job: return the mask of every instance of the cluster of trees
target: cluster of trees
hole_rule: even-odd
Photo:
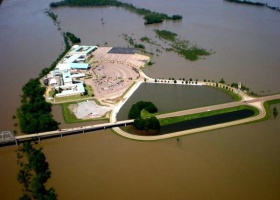
[[[275,119],[278,115],[278,111],[276,107],[274,107],[273,110],[273,115]]]
[[[52,12],[48,10],[44,12],[47,14],[51,19],[52,17],[52,19],[55,23],[57,20],[57,18],[58,16]]]
[[[160,123],[158,119],[156,117],[152,116],[153,117],[146,118],[144,119],[140,117],[135,119],[133,124],[137,129],[146,131],[153,130],[159,130],[160,128]]]
[[[142,44],[135,43],[134,39],[133,38],[128,36],[127,34],[123,34],[125,40],[131,45],[138,49],[145,49],[145,46]]]
[[[65,33],[62,33],[64,41],[65,47],[65,49],[57,58],[51,65],[50,67],[47,67],[42,70],[39,75],[39,78],[42,78],[55,68],[58,63],[67,53],[70,49],[71,48],[70,44],[68,40],[68,38]]]
[[[197,46],[195,43],[193,44],[186,40],[182,40],[178,38],[176,33],[166,30],[161,30],[155,29],[154,31],[158,37],[168,41],[170,41],[172,42],[171,47],[173,48],[166,48],[166,51],[174,51],[180,55],[185,57],[185,59],[187,59],[191,61],[196,61],[201,56],[207,56],[211,54],[211,52]]]
[[[245,91],[249,91],[249,88],[245,86],[242,84],[241,85],[241,90]],[[232,82],[231,87],[236,88],[238,88],[238,83],[233,83]]]
[[[266,3],[252,1],[244,0],[224,0],[227,1],[237,3],[251,5],[260,6],[264,6],[268,8],[273,10],[280,11],[280,8],[279,7],[271,6],[270,6]]]
[[[34,133],[50,131],[58,129],[58,125],[59,123],[55,121],[52,117],[51,112],[51,104],[45,101],[44,95],[46,88],[41,86],[39,79],[30,79],[28,83],[25,84],[22,88],[23,94],[21,97],[21,105],[18,109],[17,112],[20,128],[22,132],[27,133]]]
[[[158,110],[155,105],[151,102],[139,101],[131,107],[131,108],[128,115],[129,119],[135,119],[133,124],[137,129],[146,131],[155,130],[159,130],[160,128],[160,124],[159,120],[155,117],[154,116],[147,118],[142,118],[141,115],[141,111],[144,109],[150,113],[154,113],[158,111]]]
[[[159,38],[164,38],[162,39],[168,40],[174,42],[176,40],[177,34],[173,32],[166,30],[162,30],[156,29],[154,30],[156,34]]]
[[[69,43],[68,38],[65,33],[62,33],[64,40],[65,45],[65,49],[50,66],[43,69],[40,73],[38,78],[34,79],[30,79],[29,82],[24,85],[22,89],[23,94],[21,97],[21,105],[17,110],[17,114],[20,128],[22,132],[27,133],[34,133],[50,131],[57,130],[59,123],[55,121],[52,117],[51,112],[51,104],[45,101],[44,95],[47,88],[41,86],[40,79],[42,78],[55,68],[57,64],[65,55],[69,51],[71,47]],[[49,13],[50,18],[51,17]]]
[[[49,169],[49,165],[43,152],[42,153],[42,148],[37,149],[33,147],[32,142],[25,142],[17,151],[17,156],[18,160],[17,162],[20,167],[20,169],[18,173],[17,178],[19,182],[23,187],[23,195],[18,199],[23,200],[29,200],[33,199],[44,200],[56,200],[57,196],[53,188],[47,189],[45,188],[45,184],[51,176],[51,172]]]
[[[158,110],[156,106],[155,106],[152,102],[140,101],[135,104],[133,104],[128,114],[128,118],[131,119],[135,119],[141,117],[141,111],[144,109],[150,113],[156,113]]]
[[[67,32],[66,31],[66,35],[73,44],[78,43],[82,42],[81,41],[80,38],[76,37],[73,33]]]
[[[166,18],[166,16],[165,15],[157,14],[148,14],[144,16],[145,22],[146,25],[151,24],[158,23],[162,23]]]
[[[268,4],[260,2],[256,2],[244,0],[224,0],[226,1],[238,3],[243,4],[252,5],[261,6],[265,6]]]
[[[182,40],[173,45],[173,49],[175,49],[175,53],[176,52],[180,55],[181,55],[187,59],[191,61],[195,61],[199,59],[202,56],[209,56],[211,53],[205,49],[202,48],[197,46],[196,44],[192,45],[190,45],[188,41]]]
[[[53,7],[53,8],[61,6],[111,6],[122,7],[124,8],[140,15],[144,15],[145,23],[146,24],[160,23],[168,19],[173,20],[177,20],[182,19],[182,15],[178,15],[168,16],[167,14],[154,12],[148,9],[140,8],[135,7],[134,5],[129,3],[125,3],[115,0],[62,0],[64,1],[56,2],[52,2],[49,7]]]

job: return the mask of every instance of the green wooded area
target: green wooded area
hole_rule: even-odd
[[[81,41],[80,38],[76,37],[73,33],[67,32],[66,31],[66,35],[73,44],[78,43],[82,42]]]
[[[46,88],[42,87],[38,79],[30,79],[28,83],[25,84],[22,88],[23,94],[21,97],[21,106],[18,108],[17,113],[19,121],[20,128],[22,132],[27,133],[36,133],[50,131],[58,129],[58,122],[52,119],[51,110],[51,104],[45,101],[44,95]]]
[[[33,147],[32,142],[25,142],[17,151],[17,158],[18,158],[17,162],[20,167],[17,177],[18,181],[22,185],[23,195],[18,199],[23,200],[29,200],[33,199],[44,200],[56,200],[57,196],[53,188],[46,189],[45,185],[47,181],[51,176],[51,172],[49,169],[49,165],[43,152],[42,153],[42,148],[37,149]]]
[[[169,51],[171,50],[177,53],[182,56],[191,61],[195,61],[199,59],[202,56],[208,56],[212,53],[211,52],[198,46],[198,45],[194,43],[190,43],[189,41],[178,38],[176,33],[167,30],[163,30],[155,29],[154,31],[159,38],[162,39],[172,42],[171,45],[172,48],[165,49],[167,50],[165,51]]]
[[[169,16],[166,14],[162,13],[154,12],[148,9],[140,8],[135,7],[134,5],[129,3],[125,3],[115,0],[62,0],[64,1],[56,2],[51,2],[50,7],[54,8],[62,6],[111,6],[122,7],[124,8],[140,15],[143,15],[145,20],[145,24],[161,23],[165,20],[178,20],[182,19],[182,15],[177,15]]]
[[[155,105],[152,102],[140,101],[136,103],[132,105],[132,106],[128,114],[128,118],[131,119],[135,119],[141,117],[141,110],[145,109],[147,111],[150,113],[154,113],[158,111],[158,110]]]
[[[128,115],[129,119],[135,119],[133,124],[137,129],[146,131],[153,130],[158,130],[160,129],[160,125],[159,120],[155,117],[154,116],[147,118],[142,118],[141,115],[141,111],[144,109],[150,113],[156,113],[158,110],[156,106],[151,102],[141,101],[140,101],[135,104],[133,104],[130,110]]]
[[[51,112],[51,104],[45,101],[44,95],[47,88],[41,86],[40,79],[46,75],[55,68],[57,64],[63,57],[68,51],[71,48],[67,36],[63,34],[65,45],[65,49],[51,65],[51,66],[42,70],[39,75],[39,78],[34,79],[30,79],[22,88],[21,103],[20,107],[17,110],[17,115],[21,132],[30,134],[32,133],[36,133],[57,130],[59,123],[55,121],[52,117]]]

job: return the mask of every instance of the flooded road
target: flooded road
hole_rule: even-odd
[[[280,155],[280,125],[279,118],[259,123],[233,127],[182,137],[178,142],[175,138],[156,142],[138,142],[119,137],[109,130],[41,141],[53,175],[47,185],[56,188],[59,199],[213,199],[267,199],[272,200],[280,199]],[[125,0],[138,6],[161,12],[184,15],[181,22],[167,22],[157,25],[145,26],[142,17],[120,8],[62,8],[54,10],[61,22],[61,29],[74,33],[82,39],[82,44],[91,45],[108,43],[109,46],[128,46],[121,35],[124,33],[132,35],[136,39],[146,35],[151,38],[155,37],[153,29],[167,29],[177,33],[184,39],[196,42],[200,46],[207,49],[213,49],[214,54],[196,62],[189,62],[171,52],[163,52],[153,58],[156,63],[144,70],[151,77],[206,79],[218,81],[223,77],[228,83],[240,81],[254,91],[262,94],[279,92],[280,62],[279,52],[280,48],[280,14],[271,10],[234,4],[219,0],[192,0],[188,1],[178,0],[174,1],[160,0]],[[0,121],[0,130],[14,130],[12,116],[19,105],[22,85],[27,82],[29,78],[36,77],[43,68],[49,66],[56,58],[63,48],[62,38],[51,20],[43,13],[51,0],[43,1],[26,0],[24,4],[17,0],[4,0],[0,7],[0,79],[1,89],[0,110],[2,114]],[[17,170],[15,146],[0,148],[0,199],[18,199],[21,193],[20,187],[16,179]],[[60,107],[54,107],[54,117],[62,119],[62,115],[58,114]],[[208,99],[208,95],[204,92],[200,98]],[[102,25],[100,18],[104,18],[107,24]],[[280,2],[271,0],[271,4]]]

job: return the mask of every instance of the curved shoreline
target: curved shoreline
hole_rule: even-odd
[[[152,141],[165,139],[183,136],[201,132],[224,128],[237,125],[244,124],[263,119],[266,115],[266,111],[264,107],[264,104],[267,100],[280,98],[280,94],[259,98],[255,98],[251,97],[247,94],[242,91],[238,91],[236,88],[232,88],[233,92],[241,96],[242,100],[241,101],[223,104],[192,109],[163,114],[156,117],[161,118],[165,118],[175,116],[179,116],[191,114],[198,113],[211,109],[212,110],[216,110],[224,108],[228,108],[240,105],[249,105],[254,107],[259,110],[259,114],[256,116],[219,124],[192,129],[171,133],[162,135],[152,136],[145,136],[135,135],[128,133],[124,131],[118,127],[112,128],[118,135],[125,137],[129,139],[137,140],[142,141]],[[124,96],[124,100],[119,103],[112,111],[110,117],[110,122],[116,122],[116,117],[118,112],[123,105],[139,86],[144,82],[141,78],[139,81],[134,84]],[[175,84],[173,80],[162,79],[158,79],[162,82],[156,82],[154,78],[148,77],[141,69],[140,72],[141,75],[147,83],[162,84],[169,84],[186,85],[183,80],[176,80]],[[193,81],[193,83],[187,85],[200,86],[213,86],[217,83],[213,83],[198,81],[197,82]],[[225,85],[219,83],[219,86],[227,86]]]

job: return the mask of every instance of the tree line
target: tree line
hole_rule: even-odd
[[[225,0],[225,1],[237,3],[242,4],[252,5],[257,6],[266,7],[268,8],[279,12],[280,10],[280,8],[279,7],[271,6],[270,6],[266,3],[252,1],[244,0]]]
[[[147,118],[142,118],[141,115],[141,111],[144,109],[150,113],[156,113],[158,110],[156,106],[151,102],[141,101],[140,101],[135,104],[133,104],[130,110],[128,115],[129,119],[135,119],[133,123],[133,126],[137,128],[139,130],[149,131],[152,130],[158,130],[160,129],[160,125],[159,120],[155,117],[154,116]]]
[[[148,9],[135,7],[133,4],[129,3],[125,3],[115,0],[62,0],[64,1],[50,3],[50,7],[54,8],[62,6],[111,6],[122,7],[124,8],[140,15],[143,15],[145,20],[145,24],[161,23],[165,20],[178,20],[182,19],[182,15],[175,15],[169,16],[166,14],[162,13],[154,12]]]
[[[76,37],[73,33],[67,32],[66,31],[66,35],[73,44],[78,43],[82,42],[81,41],[80,38]]]
[[[51,171],[50,171],[48,162],[46,162],[46,158],[41,148],[38,149],[34,148],[31,142],[24,142],[22,146],[21,145],[17,151],[17,164],[19,165],[20,169],[17,176],[17,179],[22,186],[23,194],[19,199],[22,200],[29,200],[33,199],[40,200],[56,200],[57,196],[53,188],[46,189],[45,184],[51,176]]]
[[[31,134],[32,133],[44,132],[49,131],[57,130],[59,123],[55,121],[52,117],[51,112],[51,104],[45,101],[44,95],[46,91],[46,88],[41,86],[40,79],[42,78],[55,68],[57,64],[64,56],[68,52],[71,47],[67,37],[64,32],[63,35],[65,45],[65,49],[51,65],[50,67],[44,69],[40,72],[39,77],[34,79],[30,79],[22,88],[21,103],[20,107],[17,110],[17,115],[19,123],[19,126],[22,132]]]
[[[58,126],[59,123],[55,121],[52,117],[51,112],[51,104],[45,101],[44,95],[47,88],[41,86],[39,79],[30,79],[22,88],[23,94],[21,97],[21,106],[18,108],[17,113],[18,118],[21,131],[25,133],[36,133],[57,130]]]

